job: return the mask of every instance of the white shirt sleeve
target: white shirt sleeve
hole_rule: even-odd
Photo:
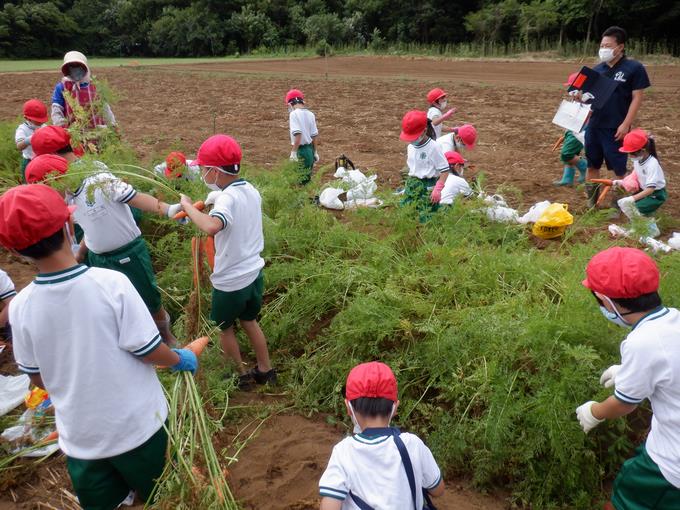
[[[158,347],[162,341],[159,331],[144,302],[128,278],[121,274],[122,278],[117,276],[118,291],[112,300],[118,319],[119,331],[118,346],[123,349],[138,357],[144,357]]]
[[[2,301],[16,295],[15,287],[12,281],[6,272],[0,269],[0,301]]]
[[[658,161],[655,158],[648,166],[648,174],[646,178],[646,187],[651,187],[657,189],[661,189],[665,187],[665,179],[663,171]]]
[[[441,116],[443,114],[442,113],[438,108],[434,107],[430,107],[428,110],[427,114],[427,118],[431,120],[435,119]]]
[[[300,110],[294,110],[289,114],[289,119],[290,133],[292,137],[302,132],[302,128],[299,116],[296,112]]]
[[[107,174],[103,178],[106,182],[106,196],[113,201],[125,203],[129,202],[138,193],[130,184],[126,183],[112,174]],[[96,181],[90,185],[97,186]]]
[[[29,374],[40,374],[40,369],[35,354],[32,340],[28,331],[23,326],[22,322],[18,316],[19,312],[16,308],[16,299],[9,303],[9,322],[13,325],[12,332],[12,341],[14,357],[20,371]]]
[[[225,228],[233,222],[232,203],[234,199],[226,193],[222,193],[215,201],[215,205],[209,214],[210,216],[219,218],[223,224],[223,229]]]
[[[315,116],[312,112],[310,112],[311,116],[311,124],[310,122],[311,131],[310,135],[313,139],[314,138],[318,136],[318,129],[316,121]]]
[[[51,116],[52,124],[58,126],[64,126],[67,124],[67,120],[65,116],[65,112],[64,107],[56,103],[52,103],[51,108]]]
[[[28,127],[24,124],[26,123],[21,123],[17,128],[15,132],[15,143],[19,143],[24,141],[28,135],[29,136],[30,136],[31,132],[28,132]]]
[[[650,397],[654,391],[657,381],[670,376],[670,367],[663,357],[655,354],[653,347],[642,343],[625,340],[621,345],[621,368],[616,376],[615,385],[615,398],[627,404],[639,404],[646,398]]]
[[[336,445],[333,450],[328,465],[319,482],[319,493],[321,497],[329,497],[337,500],[344,501],[350,491],[347,484],[347,475],[340,461],[340,457],[338,445]]]
[[[449,133],[449,134],[441,136],[442,137],[437,138],[436,142],[441,146],[444,153],[449,152],[454,150],[453,139],[453,133]]]
[[[441,482],[441,472],[429,448],[418,437],[419,444],[422,474],[421,486],[426,490],[433,489]]]
[[[438,144],[434,142],[433,149],[431,155],[432,162],[434,166],[438,173],[441,173],[449,170],[449,164],[444,154],[442,147]]]

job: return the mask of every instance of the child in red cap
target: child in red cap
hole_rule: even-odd
[[[327,467],[320,480],[321,510],[380,509],[418,510],[429,508],[429,496],[440,496],[444,491],[444,485],[439,468],[429,448],[415,434],[401,433],[396,427],[390,427],[390,422],[398,407],[397,381],[390,367],[380,362],[370,362],[358,365],[351,370],[347,378],[345,390],[345,405],[354,425],[354,434],[335,445]]]
[[[631,330],[621,345],[621,364],[611,366],[601,374],[600,383],[606,387],[615,387],[614,395],[602,402],[588,401],[575,410],[582,429],[587,433],[606,419],[615,419],[629,414],[646,399],[650,401],[653,412],[651,428],[645,444],[638,448],[636,456],[626,461],[614,483],[611,505],[605,508],[620,510],[637,509],[680,509],[680,388],[680,314],[677,309],[664,307],[658,292],[660,275],[657,266],[649,256],[637,249],[614,247],[598,253],[588,263],[583,285],[592,292],[604,317],[615,324]]]
[[[574,182],[575,172],[579,171],[578,183],[581,184],[585,182],[587,167],[587,161],[580,156],[584,146],[583,141],[584,132],[577,134],[569,130],[565,130],[564,136],[560,153],[560,159],[564,165],[562,178],[552,184],[556,186],[572,186]],[[578,72],[571,74],[563,85],[566,88],[570,87],[573,82],[579,74]]]
[[[22,161],[20,170],[22,182],[25,182],[24,177],[25,168],[35,155],[31,145],[31,138],[35,131],[46,123],[48,119],[47,108],[43,102],[37,99],[31,99],[24,103],[23,108],[23,112],[24,122],[19,125],[15,132],[15,143],[18,150],[22,152]]]
[[[622,212],[630,219],[642,215],[649,216],[657,210],[667,199],[666,181],[663,170],[659,162],[654,138],[642,129],[635,129],[624,137],[623,144],[619,151],[628,154],[633,163],[633,171],[640,187],[633,195],[622,198],[617,203]],[[652,219],[649,235],[656,238],[660,233],[656,224]],[[624,188],[623,180],[614,180],[613,184],[619,188]]]
[[[143,501],[151,498],[156,481],[163,473],[166,457],[167,435],[163,426],[168,414],[168,406],[153,364],[194,372],[197,368],[197,358],[189,349],[169,349],[161,340],[159,332],[145,305],[126,276],[116,271],[79,265],[66,241],[66,225],[73,210],[54,189],[41,184],[13,187],[0,197],[0,245],[34,262],[38,270],[35,280],[17,294],[9,306],[9,319],[13,329],[13,351],[19,369],[28,375],[34,384],[48,391],[54,404],[59,446],[66,455],[67,467],[81,506],[85,509],[114,509],[134,490]]]
[[[256,188],[239,176],[242,151],[235,139],[219,133],[207,139],[199,148],[195,164],[200,165],[203,181],[212,192],[205,201],[206,205],[215,205],[209,214],[197,210],[189,198],[183,195],[180,203],[196,227],[214,238],[215,250],[214,271],[210,277],[213,288],[210,318],[221,328],[220,340],[225,357],[233,362],[238,374],[237,379],[238,386],[246,391],[254,384],[275,384],[277,380],[276,371],[272,368],[265,336],[257,320],[261,309],[264,285],[263,275],[264,259],[260,256],[264,246],[262,222],[261,197]],[[237,319],[250,341],[256,354],[257,364],[249,371],[245,370],[234,328]]]
[[[445,156],[449,164],[449,173],[447,177],[441,193],[441,199],[439,203],[442,205],[452,205],[457,196],[461,195],[465,197],[470,197],[474,193],[467,182],[463,177],[466,160],[457,152],[445,152]]]
[[[427,100],[430,106],[427,112],[427,117],[431,123],[435,133],[435,138],[439,138],[442,134],[443,127],[443,122],[452,116],[456,112],[456,108],[452,108],[447,111],[445,111],[448,105],[447,94],[442,88],[434,88],[427,93]],[[446,130],[451,130],[451,127]]]
[[[53,158],[32,162],[27,169],[27,174],[33,182],[41,182],[49,172],[66,173],[63,164],[55,154],[64,158],[70,171],[83,173],[80,185],[74,190],[66,190],[65,197],[68,202],[78,206],[74,218],[84,234],[77,257],[79,261],[87,260],[88,265],[116,270],[126,274],[144,300],[159,328],[163,338],[170,346],[177,342],[170,328],[170,317],[163,307],[149,253],[139,228],[134,219],[131,207],[171,218],[181,210],[180,204],[167,204],[150,195],[137,192],[134,187],[113,175],[103,162],[95,161],[92,166],[85,165],[75,154],[70,144],[70,134],[61,126],[47,126],[37,130],[33,137],[35,153],[39,156],[51,154]]]
[[[433,139],[433,132],[428,132],[428,121],[426,113],[418,110],[413,110],[406,113],[403,118],[400,139],[408,143],[407,154],[408,176],[406,180],[402,205],[414,204],[419,212],[421,222],[426,221],[433,212],[437,210],[448,171],[449,166],[442,149]]]
[[[301,174],[300,179],[300,184],[306,184],[310,181],[314,163],[318,162],[319,158],[317,150],[318,138],[318,129],[314,113],[307,108],[304,102],[304,95],[299,89],[291,89],[286,93],[285,102],[288,106],[289,116],[289,126],[292,149],[290,155],[290,160],[298,162]]]
[[[463,154],[465,151],[474,149],[476,145],[478,136],[476,128],[470,124],[465,124],[453,128],[451,133],[438,137],[436,141],[442,148],[446,152],[454,151]]]
[[[194,180],[194,178],[200,174],[200,169],[198,165],[196,165],[194,160],[188,160],[183,152],[174,151],[169,153],[164,162],[160,163],[153,168],[157,174],[162,175],[171,180],[176,179]]]

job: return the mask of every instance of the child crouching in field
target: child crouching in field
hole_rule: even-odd
[[[574,132],[566,129],[564,136],[560,153],[560,160],[564,165],[562,178],[552,184],[556,186],[573,186],[576,171],[579,171],[578,183],[581,184],[585,182],[587,167],[587,161],[581,157],[581,152],[584,147],[583,142],[579,140]],[[574,82],[579,73],[572,73],[563,85],[567,88]]]
[[[25,182],[24,177],[25,170],[28,164],[35,156],[31,144],[32,136],[36,130],[45,124],[48,119],[47,107],[43,102],[37,99],[32,99],[24,103],[23,108],[23,112],[24,122],[17,127],[15,134],[15,141],[17,149],[22,152],[22,161],[20,169],[21,182]]]
[[[381,509],[418,510],[431,508],[425,505],[430,496],[441,496],[444,491],[444,485],[439,468],[429,448],[415,434],[401,433],[396,427],[390,427],[390,422],[398,407],[397,381],[390,367],[380,362],[362,363],[352,369],[347,378],[345,392],[345,405],[354,425],[354,434],[344,439],[335,446],[327,467],[319,482],[321,501],[320,510]]]
[[[639,184],[639,190],[631,196],[620,199],[617,203],[622,212],[631,220],[639,215],[651,216],[667,199],[666,181],[663,170],[659,163],[654,139],[643,130],[637,129],[630,132],[624,137],[623,144],[619,151],[628,154],[633,163],[633,172]],[[648,234],[655,238],[661,233],[653,220]],[[616,180],[612,183],[619,188],[623,187],[622,180]]]
[[[449,167],[442,148],[433,140],[428,132],[428,120],[425,112],[414,110],[407,113],[403,118],[400,139],[408,143],[407,154],[408,175],[401,205],[414,204],[419,213],[421,222],[426,221],[437,208]]]
[[[463,177],[464,171],[464,165],[466,161],[458,152],[446,152],[445,156],[449,164],[449,174],[446,179],[444,186],[441,193],[440,205],[451,205],[457,196],[461,195],[464,197],[468,197],[472,195],[473,191],[467,182]]]
[[[208,138],[199,149],[195,163],[200,165],[203,181],[212,191],[205,203],[215,205],[208,215],[196,209],[188,197],[182,196],[181,205],[197,228],[214,237],[215,251],[214,270],[210,277],[213,288],[210,318],[221,328],[220,340],[225,357],[233,362],[237,373],[237,385],[244,390],[251,389],[253,384],[275,384],[277,380],[276,372],[271,365],[265,336],[257,321],[261,309],[264,286],[263,272],[264,260],[260,255],[264,247],[262,221],[261,198],[256,188],[240,177],[241,148],[233,138],[220,134]],[[237,319],[252,344],[258,364],[248,372],[244,366],[234,328]]]
[[[15,296],[9,307],[9,317],[13,330],[13,351],[19,369],[28,375],[33,383],[48,392],[54,404],[59,446],[66,455],[66,465],[80,504],[85,510],[115,509],[133,489],[144,502],[151,497],[156,481],[162,474],[166,458],[167,436],[163,426],[168,414],[168,406],[153,364],[194,372],[198,366],[196,356],[189,350],[168,348],[162,341],[158,330],[144,303],[128,279],[119,272],[79,265],[66,241],[66,227],[72,211],[56,191],[41,183],[12,188],[0,197],[0,244],[14,253],[31,259],[39,269],[36,279]]]
[[[147,194],[137,192],[131,185],[124,182],[112,174],[103,162],[94,162],[95,168],[91,174],[81,176],[82,181],[77,189],[66,192],[66,199],[77,207],[73,217],[84,233],[78,257],[79,261],[87,260],[88,265],[116,270],[125,274],[136,288],[156,322],[164,341],[173,346],[176,340],[170,329],[170,317],[163,307],[149,253],[139,228],[135,222],[129,205],[141,210],[166,216],[171,218],[182,209],[179,204],[169,205]],[[33,145],[37,156],[51,154],[61,155],[67,162],[66,167],[50,168],[56,160],[44,162],[33,161],[26,170],[33,182],[41,182],[49,172],[65,173],[67,167],[74,172],[86,170],[74,152],[68,131],[58,126],[48,126],[40,129],[33,135]]]
[[[476,145],[478,136],[476,128],[470,124],[465,124],[453,128],[452,132],[437,138],[436,141],[442,148],[444,152],[454,151],[463,154],[465,151],[474,149]]]
[[[182,152],[174,151],[169,153],[164,162],[157,165],[153,168],[156,174],[164,176],[170,180],[179,179],[192,180],[200,174],[200,170],[193,160],[188,160]]]

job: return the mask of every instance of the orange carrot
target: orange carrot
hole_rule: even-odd
[[[214,236],[208,236],[203,242],[204,251],[206,255],[208,264],[211,270],[214,270],[215,257],[215,253]]]
[[[611,186],[605,186],[601,192],[596,204],[598,206],[600,206],[604,201],[604,200],[611,189]]]
[[[589,179],[588,182],[603,184],[606,186],[612,186],[613,184],[613,180],[609,179]]]
[[[210,338],[208,336],[204,336],[194,340],[188,344],[184,346],[184,348],[190,350],[198,357],[207,346],[209,342]]]
[[[560,146],[564,140],[564,136],[560,136],[555,143],[552,148],[552,152],[556,151]]]
[[[49,443],[57,440],[59,436],[58,431],[55,430],[39,441],[40,444],[45,443]]]
[[[184,211],[179,211],[173,218],[173,220],[179,220],[187,217],[187,213]],[[194,207],[200,211],[204,210],[205,209],[205,205],[204,201],[198,201],[193,204]]]

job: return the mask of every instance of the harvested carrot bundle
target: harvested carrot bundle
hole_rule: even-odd
[[[192,351],[197,357],[201,355],[202,351],[206,348],[209,342],[210,338],[207,336],[203,336],[194,340],[185,346],[183,347]]]
[[[596,205],[599,206],[603,203],[605,199],[612,187],[613,186],[607,185],[609,186],[604,186],[598,198]]]
[[[184,211],[179,211],[173,218],[173,220],[178,220],[183,219],[187,217],[187,213]],[[205,205],[204,201],[198,201],[193,204],[194,207],[200,211],[204,210],[205,209]]]
[[[609,179],[589,179],[588,182],[596,183],[605,185],[606,186],[612,186],[613,184],[613,180]]]

